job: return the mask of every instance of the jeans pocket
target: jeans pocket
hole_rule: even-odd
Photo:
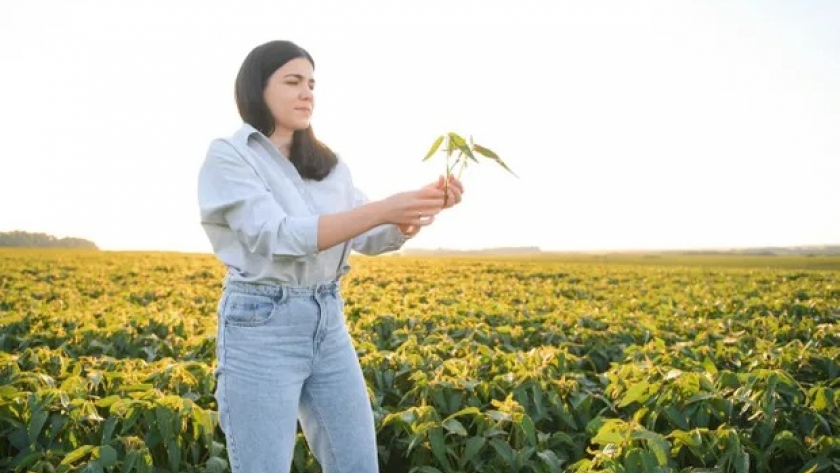
[[[267,324],[273,318],[277,305],[275,299],[270,296],[232,292],[228,294],[223,310],[223,317],[226,325],[250,327]]]

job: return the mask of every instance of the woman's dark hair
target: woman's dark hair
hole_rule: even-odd
[[[259,45],[248,54],[242,64],[235,81],[235,98],[241,119],[269,137],[274,131],[274,119],[264,99],[263,93],[269,78],[276,70],[291,60],[302,57],[308,60],[314,68],[314,61],[308,52],[291,41],[276,40]],[[338,161],[334,152],[316,138],[311,125],[304,130],[294,130],[289,159],[302,177],[308,179],[320,180],[327,176]]]

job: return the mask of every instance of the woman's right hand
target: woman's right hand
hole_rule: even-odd
[[[426,187],[416,190],[398,193],[383,199],[384,218],[387,223],[410,226],[424,226],[433,222],[435,217],[443,208],[444,193],[442,189]]]

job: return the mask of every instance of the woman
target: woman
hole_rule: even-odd
[[[347,165],[314,136],[310,122],[314,106],[314,62],[309,53],[290,41],[274,41],[258,46],[246,57],[236,78],[235,98],[243,124],[232,136],[212,141],[198,177],[198,197],[202,224],[218,258],[228,267],[219,304],[219,324],[217,346],[216,397],[233,473],[249,473],[290,471],[298,419],[311,450],[325,473],[379,471],[373,416],[363,376],[345,321],[338,279],[348,272],[347,256],[351,249],[370,255],[396,250],[433,220],[442,209],[460,203],[463,185],[453,179],[445,207],[442,177],[436,183],[371,202],[354,185]]]

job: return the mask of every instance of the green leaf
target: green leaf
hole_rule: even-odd
[[[505,462],[508,467],[513,467],[513,452],[510,446],[506,443],[498,438],[493,438],[490,442],[491,446],[495,449],[497,453]]]
[[[468,414],[477,415],[481,415],[481,411],[476,407],[467,407],[456,412],[448,416],[445,420],[453,419],[453,418]]]
[[[577,445],[577,443],[572,436],[565,432],[554,432],[550,437],[552,441],[556,441],[562,444],[573,447]]]
[[[458,134],[450,131],[447,135],[449,138],[449,153],[451,156],[451,152],[457,149],[465,156],[473,161],[477,163],[478,162],[467,143],[465,139]]]
[[[434,155],[434,153],[438,150],[440,146],[443,141],[444,137],[445,136],[441,135],[433,142],[433,144],[427,154],[422,161],[426,161],[427,160]]]
[[[65,416],[57,415],[51,417],[50,426],[48,436],[46,439],[48,442],[52,442],[58,436],[63,432],[64,425],[69,422],[69,418]]]
[[[467,436],[468,434],[466,430],[461,423],[456,419],[448,419],[442,423],[442,426],[448,431],[456,434],[460,436]]]
[[[688,421],[683,413],[678,410],[675,406],[672,405],[665,408],[664,411],[669,420],[679,427],[680,429],[685,430],[689,430],[689,425]]]
[[[712,375],[717,375],[718,371],[714,363],[709,357],[705,357],[703,361],[703,366],[706,370],[706,372]]]
[[[495,410],[488,410],[485,414],[486,416],[499,423],[512,421],[512,417],[508,413]]]
[[[432,452],[436,459],[449,471],[449,462],[446,456],[446,447],[442,430],[438,426],[429,431],[429,438],[432,449]]]
[[[134,450],[127,453],[123,462],[123,467],[122,469],[123,473],[127,473],[131,472],[140,455],[138,451]],[[210,461],[208,461],[208,466],[207,471],[210,472],[209,465]],[[216,473],[222,473],[220,472],[213,472]]]
[[[484,437],[476,436],[477,437],[472,437],[466,441],[466,445],[464,449],[463,457],[461,461],[461,465],[466,465],[481,449],[485,445],[485,441]]]
[[[817,387],[812,390],[813,394],[813,400],[812,405],[814,409],[818,412],[822,412],[826,410],[831,406],[833,406],[833,391],[827,388],[823,387]]]
[[[179,468],[181,460],[181,450],[175,438],[170,438],[165,441],[169,466],[171,471],[179,471]]]
[[[750,465],[750,461],[749,456],[746,452],[742,451],[737,453],[735,467],[736,473],[749,473]]]
[[[624,465],[625,467],[626,473],[641,473],[644,471],[642,465],[642,461],[641,456],[643,451],[639,448],[631,448],[625,455]]]
[[[222,473],[228,469],[228,465],[226,461],[219,457],[214,456],[209,459],[206,463],[205,468],[206,473]]]
[[[117,461],[117,453],[115,449],[109,445],[103,445],[96,448],[93,452],[92,457],[99,460],[99,462],[103,467],[107,468],[114,465]]]
[[[602,445],[615,444],[619,445],[623,444],[626,438],[626,434],[613,430],[617,428],[623,428],[619,424],[621,421],[610,419],[601,426],[594,437],[592,438],[591,442],[595,444]]]
[[[702,439],[697,430],[695,429],[690,432],[678,430],[674,430],[670,435],[674,438],[676,445],[682,444],[690,448],[699,448],[702,444]]]
[[[622,400],[617,407],[625,407],[634,402],[644,403],[647,399],[646,395],[650,386],[646,381],[640,381],[630,387]]]
[[[95,447],[92,445],[84,445],[77,448],[65,456],[60,463],[60,465],[69,465],[83,458],[91,452]]]
[[[25,451],[29,449],[30,443],[28,437],[27,429],[21,425],[20,427],[13,430],[11,432],[7,437],[8,442],[19,451]],[[71,442],[71,446],[73,446]]]
[[[450,142],[459,148],[463,146],[466,146],[466,142],[465,139],[458,134],[454,132],[449,132],[447,135],[449,136]]]
[[[474,162],[478,163],[479,162],[475,157],[472,151],[468,146],[464,146],[461,150],[463,154],[467,156],[468,158]],[[466,165],[466,161],[464,161],[464,165]]]
[[[807,463],[800,469],[798,473],[816,473],[827,469],[832,466],[831,461],[827,457],[823,456],[819,456],[814,458]]]
[[[451,139],[447,140],[447,146],[445,150],[447,156],[447,160],[451,156],[458,147],[453,143]]]
[[[411,453],[414,448],[421,443],[422,438],[423,437],[417,434],[411,434],[409,438],[411,439],[407,448],[406,452],[407,454]]]
[[[527,464],[531,466],[532,462],[531,458],[537,450],[531,446],[527,446],[517,450],[514,455],[514,465],[517,470]]]
[[[780,451],[789,456],[794,456],[802,451],[804,448],[800,439],[795,436],[790,430],[784,430],[775,434],[772,444],[771,444],[770,448],[771,451]]]
[[[496,162],[506,170],[510,173],[517,177],[515,173],[510,169],[496,153],[489,149],[485,147],[478,144],[473,144],[473,150],[482,155]]]
[[[121,399],[119,395],[110,395],[95,402],[95,405],[99,407],[109,407]]]
[[[642,471],[649,472],[656,471],[658,467],[656,457],[651,452],[647,451],[640,451],[640,458],[642,465]]]
[[[32,415],[28,427],[29,439],[30,443],[35,443],[49,416],[49,412],[43,410],[39,407]]]
[[[642,439],[646,441],[650,450],[652,450],[659,466],[667,466],[669,457],[668,453],[671,445],[665,437],[657,433],[645,430],[640,430],[633,433],[632,437],[636,439]]]
[[[537,421],[542,418],[545,414],[545,408],[543,404],[543,398],[542,389],[534,385],[532,388],[534,409],[537,415]]]
[[[16,471],[29,471],[29,467],[30,467],[39,462],[43,457],[45,453],[36,451],[37,452],[31,452],[25,455],[21,453],[12,460],[12,465],[16,467]]]
[[[560,471],[563,463],[552,450],[545,450],[543,451],[537,452],[537,456],[545,463],[549,466],[549,471]]]
[[[173,427],[175,418],[171,410],[167,407],[161,406],[157,406],[154,411],[158,430],[163,439],[169,439],[173,437],[175,433]]]
[[[485,157],[489,158],[493,160],[500,160],[499,156],[493,151],[481,145],[477,144],[473,144],[473,149],[480,154]]]
[[[110,442],[118,420],[118,417],[111,415],[113,416],[109,416],[105,423],[102,434],[101,441],[104,444]]]
[[[701,401],[706,401],[704,400],[714,399],[714,396],[710,394],[706,393],[700,393],[702,394],[697,394],[692,396],[685,401],[686,406],[687,405],[692,404]]]
[[[520,427],[528,440],[529,445],[537,445],[536,430],[534,424],[532,420],[528,415],[524,415],[521,420]]]
[[[103,469],[101,464],[95,460],[88,463],[81,471],[81,473],[103,473]]]

